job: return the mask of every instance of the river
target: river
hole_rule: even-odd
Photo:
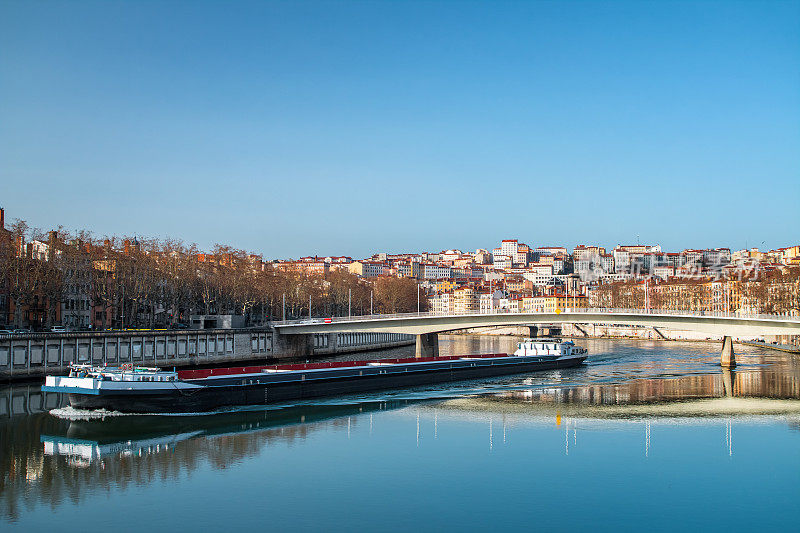
[[[3,531],[108,531],[265,529],[279,531],[437,531],[448,530],[485,531],[500,528],[579,530],[795,530],[800,498],[800,358],[759,347],[736,346],[739,366],[732,373],[718,367],[720,344],[706,343],[583,339],[576,342],[590,350],[587,365],[577,368],[206,415],[164,416],[127,415],[85,419],[59,407],[63,400],[57,395],[43,395],[36,384],[0,386],[0,521]],[[479,336],[441,336],[441,355],[513,351],[517,338]],[[410,356],[414,346],[353,356],[349,359]]]

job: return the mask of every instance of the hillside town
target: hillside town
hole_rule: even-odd
[[[42,232],[18,220],[6,227],[4,210],[0,209],[0,329],[28,331],[192,327],[198,317],[228,315],[236,326],[255,326],[289,318],[429,311],[436,314],[550,312],[571,308],[638,308],[757,314],[800,315],[800,244],[771,250],[715,248],[665,251],[657,244],[618,245],[611,249],[585,243],[574,247],[544,245],[535,247],[515,239],[503,239],[496,248],[395,254],[377,253],[367,258],[309,256],[289,260],[269,259],[219,244],[207,252],[179,241],[114,237],[95,239],[87,232],[69,233],[61,229]]]

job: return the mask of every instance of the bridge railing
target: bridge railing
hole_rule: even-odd
[[[722,318],[735,318],[790,321],[800,323],[800,316],[750,313],[743,312],[699,311],[664,309],[619,308],[575,308],[567,306],[563,309],[554,310],[519,310],[505,309],[487,313],[476,312],[472,310],[442,314],[431,311],[406,313],[360,315],[290,320],[273,322],[276,326],[287,325],[305,325],[362,321],[435,317],[488,316],[500,316],[510,314],[542,315],[563,314],[598,314],[621,315],[659,315]]]

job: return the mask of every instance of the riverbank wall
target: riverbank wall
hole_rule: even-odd
[[[339,333],[296,335],[281,335],[271,328],[250,329],[187,330],[183,331],[115,331],[91,333],[40,334],[7,336],[0,339],[0,381],[13,381],[43,377],[49,374],[64,374],[72,363],[113,366],[128,363],[135,365],[166,368],[229,364],[259,361],[271,363],[411,345],[416,341],[413,335],[383,333]]]

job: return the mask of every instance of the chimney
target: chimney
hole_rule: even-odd
[[[4,227],[4,210],[1,206],[0,209],[0,230],[6,229]]]

